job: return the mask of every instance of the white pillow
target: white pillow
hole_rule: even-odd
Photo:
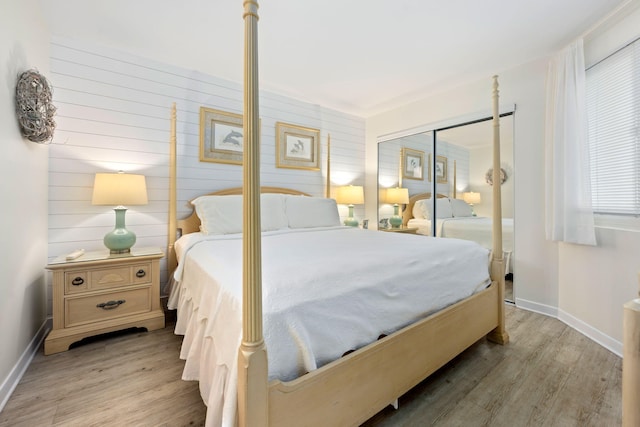
[[[285,210],[289,228],[305,228],[334,226],[341,225],[336,202],[334,199],[302,196],[287,196],[285,199]]]
[[[452,213],[454,217],[469,217],[473,216],[473,210],[471,206],[463,200],[459,199],[450,199]]]
[[[419,219],[428,219],[428,204],[430,203],[430,199],[422,199],[415,202],[413,208],[412,213],[414,218]]]
[[[413,214],[417,219],[416,213],[421,214],[424,219],[430,220],[432,217],[431,199],[421,199],[414,204]],[[436,210],[438,219],[445,218],[449,218],[453,216],[451,205],[448,198],[436,198]]]
[[[443,218],[448,218],[453,217],[452,209],[450,202],[448,198],[437,198],[436,201],[436,215],[438,219]]]
[[[266,231],[277,230],[287,228],[287,220],[285,210],[285,194],[270,193],[261,194],[261,227],[262,231]]]
[[[205,196],[199,197],[191,202],[195,207],[196,213],[200,219],[201,223],[200,229],[203,234],[230,234],[242,232],[242,195],[228,195],[226,196]],[[281,229],[287,227],[287,221],[284,208],[284,195],[280,194],[261,194],[261,227],[262,231],[268,231]]]

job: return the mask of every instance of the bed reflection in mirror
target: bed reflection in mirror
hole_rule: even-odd
[[[488,249],[492,248],[492,211],[493,201],[491,176],[493,131],[492,120],[487,119],[445,128],[432,130],[382,141],[378,144],[378,176],[379,194],[378,215],[379,227],[390,227],[395,207],[387,198],[387,189],[397,187],[409,189],[409,202],[398,207],[403,220],[402,227],[417,228],[417,234],[447,238],[458,238],[475,241]],[[515,301],[513,286],[513,268],[515,256],[513,249],[514,201],[513,156],[513,113],[500,117],[501,157],[502,190],[503,246],[507,284],[505,299],[511,302]],[[437,196],[435,202],[431,196],[435,192]],[[435,136],[435,157],[433,152]]]

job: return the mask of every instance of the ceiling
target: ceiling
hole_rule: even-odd
[[[271,0],[260,2],[259,41],[260,87],[312,103],[365,117],[464,83],[484,78],[557,51],[591,27],[624,1],[617,0]],[[244,26],[242,0],[120,0],[98,1],[76,0],[40,0],[52,34],[78,39],[242,83]]]

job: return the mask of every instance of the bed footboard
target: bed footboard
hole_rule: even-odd
[[[490,287],[427,318],[350,354],[302,377],[289,382],[272,381],[269,386],[269,424],[273,426],[324,426],[328,425],[357,426],[374,415],[498,326],[498,283],[494,281]]]

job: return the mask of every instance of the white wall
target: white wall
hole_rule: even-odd
[[[638,296],[638,273],[640,269],[640,232],[607,228],[596,229],[597,247],[564,244],[559,246],[560,269],[559,274],[560,289],[559,298],[560,318],[577,327],[589,330],[598,341],[620,354],[622,350],[622,332],[623,304]],[[589,66],[640,36],[640,10],[636,9],[624,11],[620,16],[593,33],[585,41],[585,60]]]
[[[0,410],[25,369],[45,332],[46,307],[45,302],[45,266],[47,262],[47,174],[48,146],[31,142],[21,136],[18,126],[14,109],[15,89],[18,75],[28,69],[36,68],[45,76],[49,76],[49,56],[48,31],[37,0],[12,1],[11,7],[4,6],[0,15],[0,165],[0,198],[2,202],[2,220],[0,273],[2,280],[0,287],[0,336],[2,340],[0,355]]]
[[[480,192],[482,202],[473,207],[478,216],[490,217],[492,213],[493,187],[486,182],[486,173],[493,163],[493,149],[490,145],[470,150],[470,191]],[[514,187],[513,166],[513,144],[504,142],[511,141],[511,139],[501,138],[501,165],[507,174],[507,179],[501,188],[502,210],[502,216],[505,218],[513,218],[514,206]],[[508,117],[501,120],[512,120]]]
[[[242,85],[222,79],[75,40],[53,38],[51,49],[51,79],[55,87],[54,97],[58,106],[59,128],[50,149],[50,169],[49,258],[80,248],[98,250],[103,248],[102,237],[114,227],[115,217],[111,207],[90,205],[95,172],[114,172],[120,170],[141,173],[147,177],[149,205],[131,206],[127,213],[127,227],[137,234],[137,246],[158,246],[165,249],[167,244],[170,107],[174,101],[177,105],[178,174],[178,214],[180,218],[190,214],[189,200],[208,192],[242,185],[242,166],[199,161],[199,110],[201,106],[242,114]],[[261,185],[290,187],[319,197],[325,195],[327,135],[331,135],[331,177],[335,185],[364,185],[364,119],[263,91],[260,97],[261,139]],[[277,121],[319,129],[321,134],[321,171],[275,168],[276,138],[274,125]],[[362,219],[365,206],[356,206],[356,218]],[[166,261],[162,260],[162,283],[166,281]],[[347,206],[340,206],[342,215],[347,216]]]
[[[542,184],[544,151],[543,145],[544,131],[544,102],[546,69],[547,61],[542,59],[499,73],[501,105],[516,104],[514,148],[514,182],[515,251],[516,256],[514,268],[516,297],[520,305],[553,315],[557,315],[558,299],[558,266],[557,245],[546,241],[544,235],[544,189]],[[472,116],[485,117],[491,114],[491,75],[485,79],[460,86],[408,105],[371,117],[367,119],[367,188],[368,196],[375,191],[377,155],[376,137],[418,127],[431,123],[448,122],[457,117],[464,117],[465,121]],[[374,218],[376,206],[367,202],[367,215]]]

